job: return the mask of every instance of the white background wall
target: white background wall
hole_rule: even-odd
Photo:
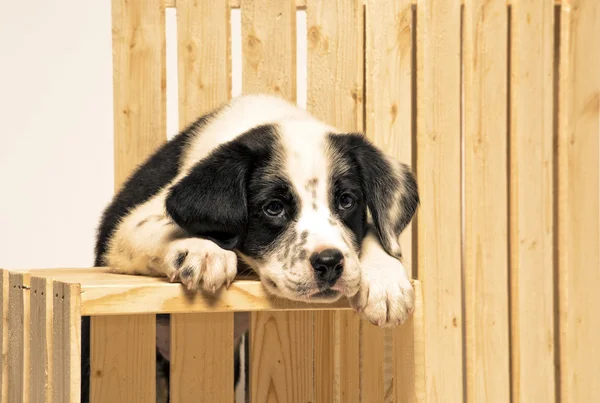
[[[51,267],[90,267],[93,263],[94,236],[100,214],[113,195],[113,119],[111,33],[111,16],[110,1],[63,0],[59,1],[30,0],[26,1],[0,0],[0,119],[0,267],[11,269],[25,269]],[[177,131],[176,11],[168,8],[166,17],[167,39],[167,134],[170,138]],[[298,16],[298,104],[305,106],[306,48],[305,15],[302,11]],[[233,10],[232,18],[233,95],[239,95],[241,88],[240,10]]]

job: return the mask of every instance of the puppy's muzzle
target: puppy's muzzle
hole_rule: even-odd
[[[344,257],[341,251],[334,249],[327,249],[313,253],[310,258],[310,262],[315,272],[315,277],[320,288],[323,287],[333,287],[342,274],[344,267]]]

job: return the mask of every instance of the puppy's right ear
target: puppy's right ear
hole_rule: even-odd
[[[211,240],[224,249],[231,250],[238,248],[243,242],[246,232],[248,218],[247,193],[247,182],[256,159],[265,157],[263,147],[273,143],[264,137],[271,134],[272,128],[258,127],[219,147],[193,167],[186,176],[179,181],[170,189],[166,199],[166,209],[169,216],[190,235]]]

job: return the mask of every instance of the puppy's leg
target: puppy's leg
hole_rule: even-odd
[[[211,241],[187,236],[181,228],[167,217],[164,206],[165,198],[165,190],[152,199],[132,210],[118,225],[110,241],[104,260],[115,272],[169,277],[173,281],[180,280],[189,290],[195,290],[200,287],[207,291],[215,292],[218,288],[233,281],[237,271],[237,258],[233,252],[224,250]]]
[[[377,237],[373,232],[369,231],[362,244],[361,265],[361,281],[358,293],[349,299],[351,306],[365,318],[375,325],[384,327],[393,326],[404,323],[414,309],[414,290],[405,268],[400,260],[389,255],[383,248]]]

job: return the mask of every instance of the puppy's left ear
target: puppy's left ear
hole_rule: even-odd
[[[246,234],[248,217],[247,190],[247,182],[254,166],[255,161],[268,158],[269,146],[274,143],[274,128],[261,126],[250,130],[237,138],[220,146],[208,156],[199,162],[179,181],[170,188],[166,198],[166,209],[169,216],[183,229],[192,236],[211,240],[224,249],[233,250],[241,247]]]
[[[420,201],[416,178],[407,165],[392,159],[372,144],[367,138],[360,134],[331,135],[331,137],[335,148],[350,157],[360,170],[362,186],[367,204],[372,217],[375,230],[382,245],[389,254],[398,257],[402,256],[399,241],[399,236],[413,218]]]

